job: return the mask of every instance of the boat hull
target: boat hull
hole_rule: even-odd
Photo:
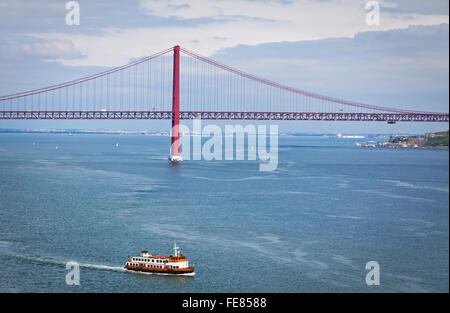
[[[123,267],[127,270],[135,272],[150,273],[160,274],[171,275],[189,275],[191,276],[195,274],[194,269],[193,267],[189,268],[177,269],[176,270],[172,269],[157,269],[141,267],[125,267],[127,266]]]

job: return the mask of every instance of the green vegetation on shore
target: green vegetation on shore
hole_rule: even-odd
[[[433,136],[429,136],[426,141],[425,146],[437,147],[438,146],[449,146],[449,131],[445,132],[437,133],[437,134]]]
[[[449,145],[449,131],[443,131],[439,132],[433,132],[425,133],[425,135],[412,136],[404,135],[392,135],[389,141],[384,143],[382,147],[391,147],[395,148],[399,147],[404,148],[429,148],[448,149]]]

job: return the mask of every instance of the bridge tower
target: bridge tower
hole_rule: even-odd
[[[180,155],[180,135],[179,131],[180,103],[180,46],[173,46],[173,88],[172,111],[172,119],[171,142],[171,152],[169,160],[173,162],[178,162],[182,161],[182,157]]]

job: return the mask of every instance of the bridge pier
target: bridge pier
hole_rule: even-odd
[[[169,159],[172,162],[178,162],[182,161],[182,157],[180,155],[180,149],[179,151],[180,143],[179,123],[180,113],[180,108],[179,110],[180,100],[180,46],[176,45],[178,46],[173,47],[173,57],[174,55],[173,64],[173,90],[172,113],[172,120],[171,143],[171,153]]]

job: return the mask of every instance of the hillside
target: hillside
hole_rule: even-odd
[[[425,146],[435,147],[442,146],[449,146],[449,130],[445,132],[431,133],[427,133]]]

